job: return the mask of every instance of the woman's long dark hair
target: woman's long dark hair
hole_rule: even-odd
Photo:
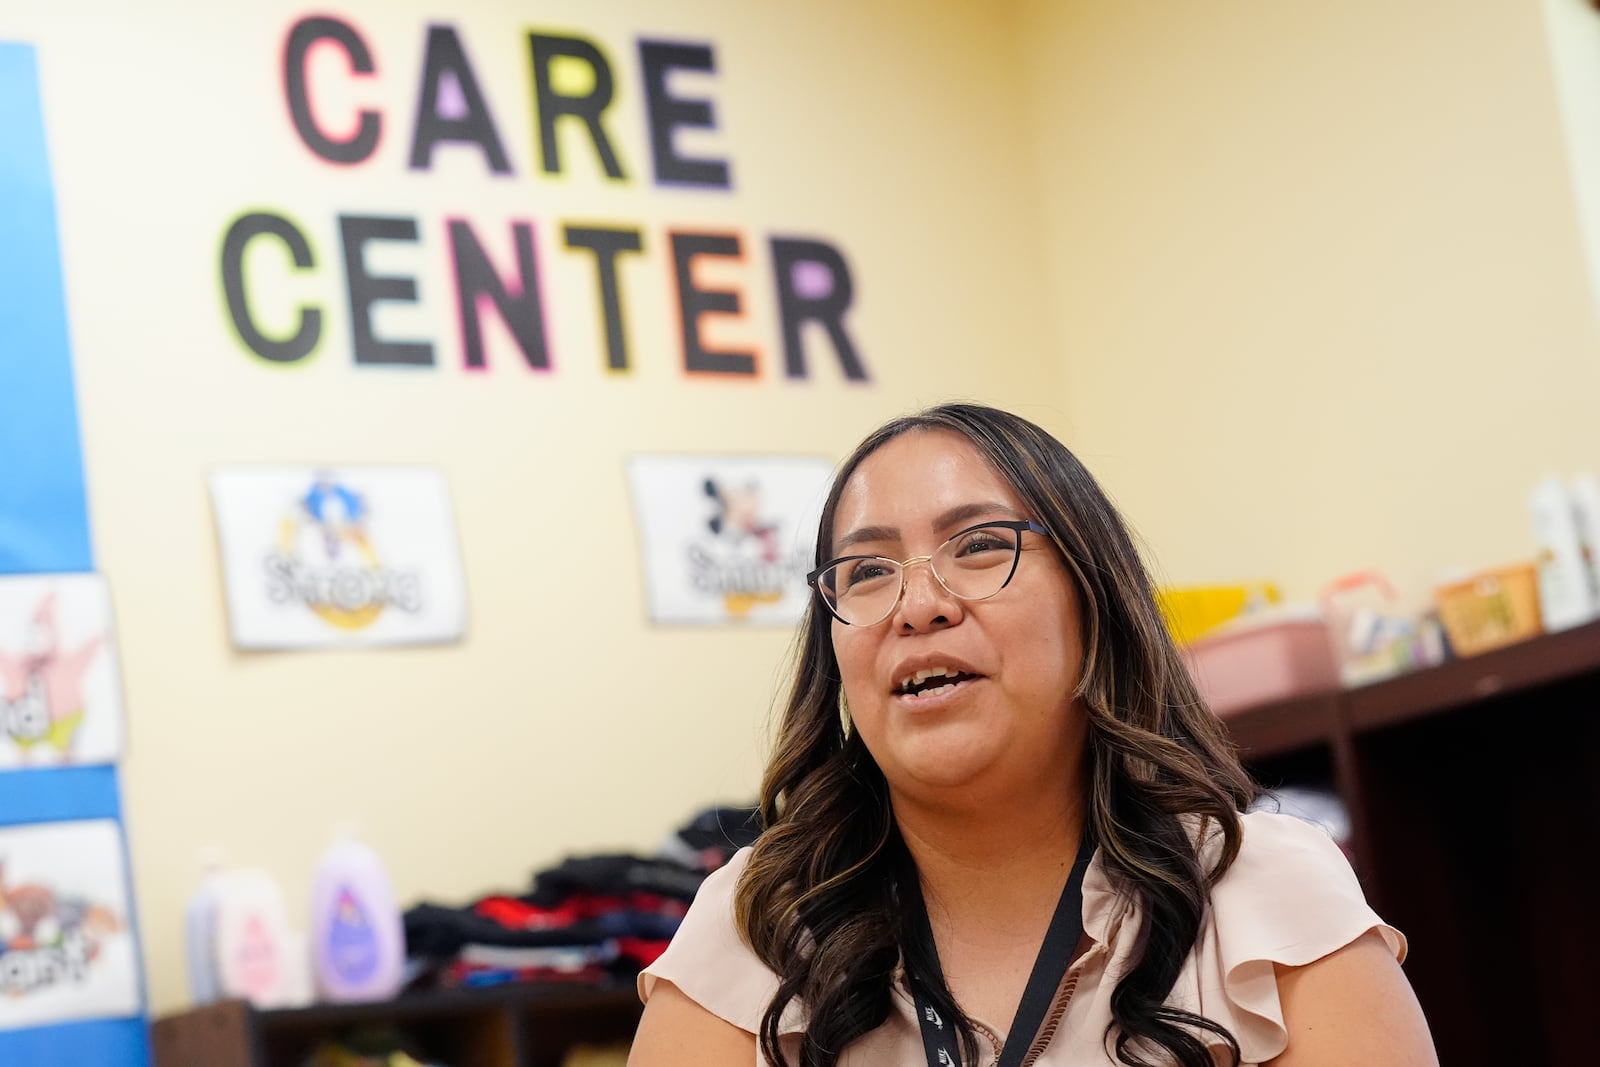
[[[1087,711],[1091,783],[1087,817],[1109,879],[1141,905],[1143,924],[1126,971],[1110,997],[1115,1054],[1123,1064],[1213,1067],[1203,1034],[1224,1040],[1239,1063],[1238,1042],[1222,1025],[1164,1004],[1198,936],[1211,887],[1238,855],[1241,813],[1259,793],[1196,691],[1154,602],[1150,581],[1125,525],[1098,485],[1069,450],[1032,422],[994,408],[951,403],[889,422],[867,438],[841,466],[821,514],[816,553],[819,566],[831,553],[836,508],[843,488],[863,460],[895,436],[918,431],[953,431],[971,443],[1015,490],[1032,517],[1046,527],[1077,585],[1085,658],[1076,698]],[[849,1043],[882,1024],[890,1013],[893,974],[901,959],[945,1018],[956,1020],[967,1062],[976,1062],[974,1033],[929,959],[922,958],[909,928],[920,902],[914,866],[894,824],[886,781],[856,732],[842,729],[839,712],[840,676],[832,645],[830,616],[813,601],[801,629],[795,678],[762,787],[761,812],[766,825],[736,890],[736,913],[742,934],[779,981],[758,1033],[761,1051],[774,1064],[788,1063],[779,1046],[779,1017],[794,999],[804,1005],[809,1023],[800,1043],[798,1067],[832,1067]],[[1198,840],[1220,830],[1222,846],[1211,869],[1202,869]]]

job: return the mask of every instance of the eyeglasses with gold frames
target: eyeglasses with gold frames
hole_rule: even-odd
[[[855,555],[836,558],[807,574],[807,581],[834,617],[846,625],[871,626],[890,616],[904,593],[908,568],[925,562],[940,585],[952,596],[965,601],[985,600],[997,594],[1008,584],[1016,572],[1020,558],[1024,532],[1048,536],[1046,528],[1030,520],[988,521],[959,531],[939,546],[931,556],[920,556],[901,561],[873,555]]]

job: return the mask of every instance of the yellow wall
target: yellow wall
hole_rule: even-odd
[[[277,63],[300,2],[215,6],[160,0],[79,17],[52,2],[5,6],[0,35],[37,44],[59,207],[95,545],[116,602],[130,731],[124,798],[155,1009],[185,1002],[179,923],[205,847],[277,874],[303,922],[314,862],[338,823],[352,820],[389,863],[401,897],[463,901],[491,889],[525,887],[531,871],[574,852],[650,848],[705,805],[753,798],[788,632],[652,628],[647,624],[623,462],[638,451],[789,451],[838,457],[881,418],[952,395],[991,399],[1060,425],[1060,368],[1046,354],[1041,254],[1027,209],[1036,195],[1015,148],[1026,141],[1009,26],[977,7],[824,2],[795,7],[727,2],[495,4],[345,3],[336,10],[367,32],[386,80],[375,92],[395,122],[373,165],[339,173],[310,161],[286,123]],[[264,461],[433,463],[451,479],[469,586],[469,635],[460,646],[399,651],[244,655],[230,649],[204,473],[216,462]],[[667,221],[740,229],[754,243],[772,233],[825,235],[846,252],[858,290],[850,325],[875,381],[846,385],[823,344],[814,348],[812,381],[684,382],[661,229]],[[716,100],[720,130],[693,148],[732,159],[735,193],[655,193],[644,180],[613,188],[582,165],[564,182],[534,176],[523,34],[533,14],[542,28],[578,32],[603,44],[618,72],[614,136],[634,174],[648,173],[634,42],[641,33],[713,43],[719,74],[691,88]],[[613,380],[600,370],[590,263],[541,248],[558,370],[541,378],[503,349],[484,375],[460,370],[438,228],[447,212],[499,219],[638,221],[648,256],[625,276],[637,375]],[[228,220],[258,204],[295,216],[329,260],[328,275],[290,286],[298,298],[326,300],[335,319],[323,351],[302,369],[269,368],[244,354],[223,317],[215,258]],[[354,210],[416,215],[431,246],[419,256],[424,309],[396,317],[392,330],[435,336],[442,366],[418,373],[352,368],[337,274],[335,213]],[[518,178],[489,181],[474,155],[443,156],[434,177],[409,176],[401,166],[426,23],[454,23],[488,92]],[[780,361],[764,252],[745,274],[750,337]],[[593,547],[575,564],[573,541]]]
[[[1275,577],[1301,597],[1341,570],[1376,565],[1418,589],[1441,567],[1528,555],[1525,491],[1544,472],[1600,468],[1600,366],[1539,9],[1522,2],[1172,5],[1126,0],[760,5],[723,1],[537,4],[538,26],[582,33],[605,45],[619,71],[618,138],[636,174],[646,169],[633,41],[640,33],[712,42],[718,59],[716,148],[734,161],[736,194],[695,196],[532,175],[521,14],[502,4],[344,3],[393,73],[378,92],[397,124],[376,165],[345,174],[310,165],[285,123],[276,63],[298,3],[75,5],[29,0],[0,12],[0,36],[37,43],[59,205],[96,547],[116,600],[131,731],[124,791],[155,1008],[184,1002],[179,920],[205,846],[277,873],[302,919],[313,861],[338,822],[354,821],[389,861],[402,898],[466,899],[576,851],[649,847],[704,804],[752,795],[789,634],[773,630],[671,630],[647,626],[622,463],[636,451],[796,451],[837,456],[883,416],[956,395],[1011,405],[1066,436],[1109,485],[1175,582]],[[427,231],[450,213],[637,221],[657,244],[630,279],[636,376],[617,381],[598,369],[591,312],[553,314],[557,373],[531,376],[503,349],[486,375],[463,374],[445,339],[447,291],[436,250],[422,257],[425,310],[399,322],[440,337],[441,367],[413,375],[352,368],[342,321],[311,366],[269,370],[243,354],[221,314],[215,258],[226,220],[257,203],[284,208],[331,251],[338,210],[415,214]],[[216,462],[429,462],[450,476],[470,586],[469,638],[459,646],[394,652],[242,655],[229,649],[204,472]],[[832,237],[848,254],[859,292],[851,324],[876,380],[851,387],[819,351],[810,383],[683,381],[659,232],[670,221]],[[519,177],[490,182],[469,155],[419,180],[400,165],[425,24],[455,23],[485,83]],[[778,359],[766,263],[752,257],[749,334]],[[591,566],[540,566],[551,521],[570,537],[575,518],[595,551]],[[588,301],[586,264],[547,255],[548,302]],[[336,303],[342,285],[331,275],[294,291]]]
[[[1328,577],[1367,567],[1382,567],[1404,588],[1423,593],[1440,569],[1532,557],[1526,495],[1540,475],[1600,469],[1600,363],[1540,6],[1519,1],[1171,4],[1134,0],[1027,0],[1023,7],[1052,293],[1074,443],[1136,521],[1171,579],[1186,582],[1278,578],[1292,596],[1311,597]]]

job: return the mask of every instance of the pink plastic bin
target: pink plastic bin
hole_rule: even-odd
[[[1284,618],[1276,614],[1268,621],[1239,623],[1201,637],[1183,650],[1200,692],[1214,713],[1222,716],[1256,705],[1338,688],[1339,674],[1326,624],[1319,618]]]

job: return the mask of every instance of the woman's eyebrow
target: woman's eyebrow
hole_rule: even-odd
[[[835,546],[835,554],[841,554],[852,545],[864,542],[897,540],[899,536],[898,528],[886,526],[868,526],[852,531],[836,541]]]
[[[997,501],[981,501],[959,505],[939,514],[934,521],[934,529],[947,530],[969,520],[992,515],[998,512],[1016,517],[1017,513],[1010,505]],[[898,541],[901,532],[896,526],[876,525],[859,528],[848,533],[836,541],[834,549],[836,555],[842,555],[849,546],[865,542],[886,541]]]
[[[934,528],[938,530],[946,530],[972,519],[987,517],[999,512],[1015,517],[1019,517],[1014,508],[1002,502],[996,501],[970,503],[954,507],[942,513],[935,519]]]

